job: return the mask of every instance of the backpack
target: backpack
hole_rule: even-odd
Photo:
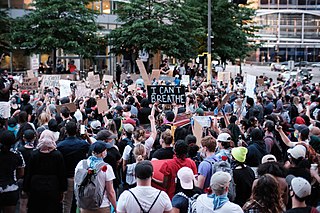
[[[236,196],[236,185],[233,178],[233,171],[230,164],[226,161],[212,162],[208,161],[206,162],[210,162],[212,166],[212,170],[211,176],[215,173],[219,171],[221,171],[229,173],[231,177],[231,181],[230,181],[228,193],[228,197],[230,201],[234,201]]]
[[[273,140],[273,145],[271,149],[270,154],[274,155],[275,156],[277,160],[281,162],[283,159],[283,150],[279,142],[280,141],[277,141],[275,137],[269,136],[265,136],[263,139],[264,141],[268,138]]]
[[[132,164],[136,162],[136,161],[135,157],[133,153],[134,147],[135,147],[133,143],[130,143],[128,144],[131,148],[129,155],[129,160],[128,158],[127,164]]]
[[[200,194],[196,194],[194,195],[190,198],[182,192],[180,192],[176,194],[179,195],[187,199],[188,199],[188,211],[186,212],[191,213],[197,213],[196,206],[196,202],[199,195]]]
[[[161,193],[161,189],[159,192],[157,196],[150,207],[148,211],[145,211],[142,207],[140,203],[135,195],[132,191],[128,190],[132,195],[138,204],[142,212],[143,213],[149,213],[158,199]]]
[[[82,160],[82,162],[83,168],[76,171],[74,178],[75,186],[74,184],[74,189],[75,197],[77,201],[77,206],[80,208],[86,209],[93,210],[100,208],[101,204],[102,204],[105,190],[105,187],[102,187],[99,182],[97,176],[100,171],[102,166],[107,165],[106,163],[102,161],[102,162],[97,165],[96,168],[93,169],[88,166],[87,160]],[[92,171],[92,173],[89,172]]]

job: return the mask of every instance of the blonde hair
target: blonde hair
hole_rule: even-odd
[[[145,146],[141,144],[138,144],[134,147],[133,152],[134,156],[136,160],[136,162],[138,162],[143,161],[146,156],[145,157],[146,151]]]
[[[39,126],[40,126],[49,122],[51,118],[51,117],[48,113],[44,112],[39,115],[39,119],[38,123],[39,121]]]

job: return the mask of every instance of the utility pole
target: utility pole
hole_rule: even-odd
[[[207,81],[210,85],[211,83],[211,77],[212,73],[211,62],[211,52],[212,54],[211,47],[211,37],[212,33],[211,22],[211,0],[208,0],[208,33],[207,50],[208,54],[207,55]]]

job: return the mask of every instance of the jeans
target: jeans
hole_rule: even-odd
[[[63,201],[62,200],[63,206],[63,213],[70,213],[70,212],[72,205],[73,196],[74,190],[74,178],[69,178],[67,179],[68,183],[68,187],[66,192],[64,192]]]

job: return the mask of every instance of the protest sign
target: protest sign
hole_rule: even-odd
[[[185,86],[175,86],[155,85],[151,85],[153,86],[148,85],[147,88],[148,94],[148,98],[150,102],[150,103],[154,103],[158,101],[159,103],[164,104],[170,104],[175,103],[180,104],[184,104],[186,100],[185,90]]]
[[[196,137],[197,141],[196,139],[196,143],[200,148],[201,144],[201,140],[203,135],[203,129],[202,127],[197,120],[194,120],[193,131],[193,135]]]
[[[147,85],[151,85],[151,83],[147,73],[144,65],[142,60],[136,60],[136,62],[142,77],[144,81],[144,84]]]
[[[100,87],[100,79],[99,75],[93,75],[93,73],[91,74],[92,73],[88,73],[89,75],[88,74],[88,79],[90,86],[91,89],[95,89]]]
[[[27,77],[30,78],[34,78],[35,77],[34,74],[33,70],[27,70]]]
[[[44,88],[46,87],[51,88],[59,87],[59,81],[61,77],[60,75],[42,75],[42,82],[41,87]]]
[[[190,76],[188,75],[182,75],[181,81],[181,85],[188,86],[190,83]]]
[[[72,93],[72,91],[70,85],[73,82],[69,80],[59,80],[60,90],[60,97],[67,97],[71,95]]]
[[[113,87],[113,82],[110,82],[104,91],[105,94],[108,94],[109,92]]]
[[[90,96],[91,90],[92,89],[87,88],[85,83],[80,82],[76,82],[76,86],[75,93],[76,97],[85,97]]]
[[[113,76],[111,75],[103,75],[103,81],[113,82]]]
[[[230,76],[231,76],[230,72],[218,72],[218,74],[217,81],[228,82],[230,81]]]
[[[153,69],[152,71],[151,78],[150,78],[152,82],[154,79],[157,80],[159,79],[161,70],[159,69]]]
[[[108,110],[108,106],[107,99],[101,99],[97,101],[98,114],[100,114],[107,111]]]
[[[201,126],[202,127],[211,127],[211,123],[212,121],[210,116],[193,116],[192,119],[197,121]]]
[[[255,94],[254,90],[256,85],[256,76],[251,75],[247,74],[246,81],[246,91],[245,95],[250,97],[253,98],[254,98],[254,94]]]
[[[71,113],[75,112],[77,109],[75,103],[65,103],[67,104],[57,105],[56,107],[57,113],[60,114],[61,110],[62,107],[64,106],[68,108],[70,112]]]
[[[21,91],[22,90],[37,90],[38,88],[38,78],[36,77],[32,77],[34,78],[24,78],[22,83],[21,83],[19,87]]]

